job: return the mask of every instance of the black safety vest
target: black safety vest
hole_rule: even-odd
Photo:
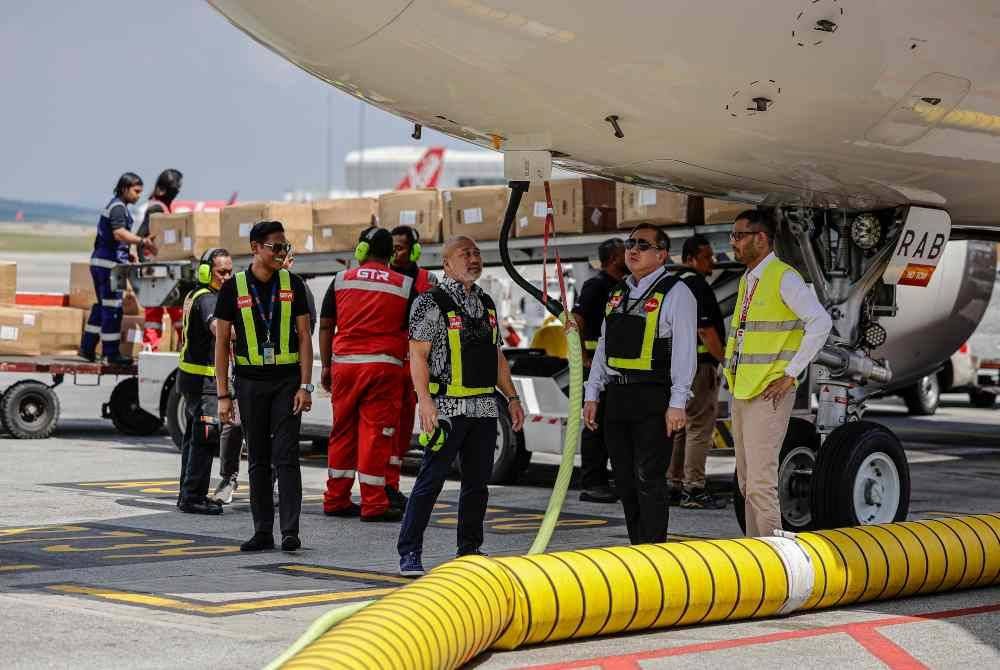
[[[479,295],[486,309],[483,317],[473,318],[463,311],[443,288],[434,288],[430,292],[445,321],[451,373],[450,383],[431,376],[429,390],[432,395],[461,398],[493,395],[498,378],[497,345],[498,328],[495,303],[484,291]]]
[[[650,379],[666,381],[669,376],[672,338],[659,336],[659,317],[666,296],[679,280],[675,274],[666,274],[637,300],[629,301],[629,286],[623,281],[612,292],[606,309],[605,324],[605,354],[608,367],[620,373],[631,375],[637,373],[655,373]]]
[[[201,287],[190,293],[186,299],[183,310],[183,326],[184,340],[180,354],[179,369],[186,373],[210,378],[215,376],[214,355],[214,337],[206,328],[202,319],[191,320],[190,316],[198,299],[205,295],[212,293],[211,288]]]

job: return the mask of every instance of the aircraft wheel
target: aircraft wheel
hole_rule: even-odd
[[[511,419],[506,410],[506,403],[498,401],[498,405],[500,409],[497,424],[497,432],[496,445],[494,450],[493,469],[490,484],[509,484],[514,482],[521,471],[519,464],[519,446],[518,434],[513,430]]]
[[[832,432],[818,453],[812,485],[812,501],[814,528],[831,528],[902,521],[907,517],[910,495],[910,478],[907,460],[899,439],[886,427],[870,421],[859,421],[841,426]]]
[[[136,377],[128,377],[116,385],[112,392],[109,402],[104,407],[104,413],[106,417],[111,419],[117,430],[126,435],[135,436],[147,436],[155,434],[162,426],[161,420],[156,416],[145,411],[139,406],[138,393],[138,381]]]
[[[792,417],[779,456],[778,489],[784,530],[798,532],[813,529],[813,521],[811,497],[812,479],[817,451],[819,447],[819,437],[812,423],[800,418]],[[741,529],[745,532],[745,502],[739,488],[737,475],[734,473],[733,485],[734,489],[733,500],[735,516]]]
[[[31,380],[22,380],[10,386],[4,393],[0,402],[0,414],[4,428],[16,439],[47,439],[54,431],[60,414],[60,403],[54,391],[42,382]]]

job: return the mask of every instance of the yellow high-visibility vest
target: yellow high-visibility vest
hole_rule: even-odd
[[[247,280],[247,271],[242,271],[235,274],[238,299],[240,303],[240,311],[245,333],[248,357],[236,354],[237,365],[252,366],[265,366],[264,358],[260,349],[256,332],[252,301]],[[290,333],[293,319],[292,314],[292,301],[288,299],[281,299],[279,294],[276,298],[279,302],[279,337],[274,363],[278,365],[299,363],[299,353],[290,351]],[[278,270],[279,292],[284,293],[291,292],[290,273],[284,269]],[[269,329],[271,324],[264,324]]]
[[[180,354],[178,366],[180,370],[190,374],[209,377],[214,377],[215,373],[215,369],[214,365],[210,365],[190,360],[192,355],[188,350],[190,339],[188,335],[190,312],[198,298],[203,295],[210,293],[210,289],[202,287],[192,292],[187,299],[183,313],[183,326],[184,340]]]
[[[773,381],[782,377],[788,364],[800,348],[804,334],[804,324],[782,299],[780,292],[781,279],[786,272],[797,272],[794,268],[776,258],[768,263],[752,291],[749,308],[744,315],[744,299],[748,289],[746,274],[741,279],[725,355],[726,359],[724,372],[731,391],[735,399],[750,399],[756,397]],[[742,347],[737,346],[742,339]]]

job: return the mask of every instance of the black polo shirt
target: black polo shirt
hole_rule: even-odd
[[[251,310],[253,316],[259,347],[263,347],[267,331],[260,315],[261,309],[265,314],[272,311],[270,324],[271,341],[277,348],[280,337],[280,305],[271,306],[272,295],[277,293],[278,272],[274,273],[266,284],[256,279],[251,270],[246,270],[248,286],[255,285],[261,303],[259,308],[253,289],[250,294],[253,300]],[[234,348],[237,352],[246,352],[246,336],[241,313],[237,303],[237,290],[235,275],[222,285],[217,298],[215,317],[233,323],[237,342]],[[299,363],[255,366],[236,364],[236,375],[245,379],[264,381],[285,379],[300,375]],[[309,289],[297,275],[290,273],[290,286],[293,293],[291,309],[292,317],[289,339],[289,352],[298,352],[297,317],[310,314],[306,293]]]
[[[683,270],[681,274],[684,282],[692,292],[697,302],[698,311],[697,320],[697,328],[701,329],[710,327],[715,329],[724,348],[726,340],[724,320],[717,300],[714,291],[703,276],[693,270]],[[709,353],[698,353],[698,363],[717,364],[722,363]]]
[[[600,338],[607,302],[614,287],[620,282],[602,270],[599,274],[589,279],[583,284],[572,312],[581,316],[584,321],[584,328],[582,334],[583,340],[596,340]]]

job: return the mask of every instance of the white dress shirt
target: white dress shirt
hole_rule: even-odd
[[[812,287],[796,272],[784,272],[780,284],[780,294],[783,301],[804,324],[805,333],[799,348],[785,370],[785,375],[797,378],[812,361],[826,342],[832,327],[832,318],[818,300]],[[746,286],[744,300],[753,295],[753,290],[768,264],[777,258],[772,251],[755,267],[746,273]],[[738,311],[743,306],[737,306]]]
[[[690,395],[690,388],[697,369],[697,302],[689,288],[679,280],[667,294],[660,310],[657,338],[672,338],[669,386],[670,390],[669,407],[685,409]],[[607,366],[605,350],[605,324],[602,323],[600,338],[592,360],[591,369],[585,389],[585,400],[596,402],[611,376],[620,374]],[[666,269],[651,273],[637,282],[630,276],[625,281],[628,288],[625,307],[638,300],[656,283],[661,280]]]

